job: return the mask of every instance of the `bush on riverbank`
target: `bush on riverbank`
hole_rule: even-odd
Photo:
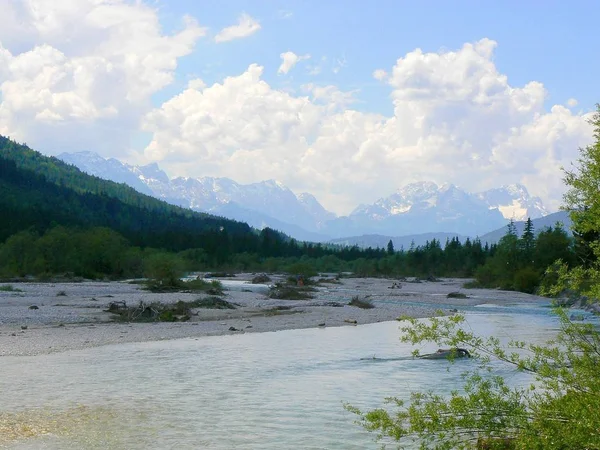
[[[160,280],[152,279],[144,282],[146,289],[154,293],[187,292],[202,292],[210,295],[217,296],[223,295],[224,292],[222,283],[220,281],[216,280],[207,281],[202,279],[196,279],[187,281],[183,281],[179,279],[164,282]]]
[[[115,320],[125,322],[181,322],[190,320],[193,314],[192,310],[197,308],[212,309],[236,309],[237,305],[229,302],[218,297],[211,296],[211,297],[202,298],[192,301],[181,301],[171,304],[160,303],[158,302],[147,304],[140,302],[136,307],[127,307],[126,302],[112,302],[106,311],[115,314]]]
[[[194,301],[192,304],[194,308],[215,309],[236,309],[236,304],[227,301],[215,296],[212,296],[201,299]]]
[[[298,286],[281,283],[277,283],[270,288],[268,296],[273,299],[288,300],[306,300],[314,298],[314,297],[311,293],[317,290],[309,286]]]

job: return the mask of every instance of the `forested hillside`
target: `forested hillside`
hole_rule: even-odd
[[[68,188],[83,194],[88,193],[102,195],[119,200],[128,205],[132,205],[152,211],[163,212],[167,211],[191,217],[212,217],[206,214],[194,212],[188,209],[177,207],[157,199],[138,192],[129,186],[109,181],[84,173],[74,166],[68,164],[56,158],[45,156],[25,145],[19,144],[12,140],[0,135],[0,157],[14,162],[17,168],[33,172],[43,177],[47,182]]]
[[[236,237],[237,250],[245,250],[246,241],[253,241],[256,237],[252,229],[246,224],[195,212],[174,206],[137,192],[129,187],[90,176],[54,158],[46,157],[28,148],[0,136],[0,205],[3,215],[0,225],[0,242],[16,232],[33,227],[35,231],[43,232],[55,224],[86,227],[105,226],[117,231],[137,245],[150,246],[174,250],[206,245],[207,241],[214,241],[214,234],[223,232]]]

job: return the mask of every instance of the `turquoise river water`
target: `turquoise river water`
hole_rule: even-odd
[[[354,415],[344,410],[343,401],[362,408],[374,408],[382,405],[384,398],[390,396],[407,397],[411,391],[432,389],[445,393],[461,385],[461,373],[476,363],[470,360],[461,360],[452,365],[446,361],[415,360],[410,358],[411,347],[400,342],[398,321],[363,326],[298,330],[119,345],[31,357],[3,357],[0,363],[1,414],[17,414],[48,430],[46,434],[11,442],[8,448],[21,449],[236,449],[378,449],[373,436],[354,423]],[[556,333],[557,321],[548,308],[540,305],[514,305],[510,308],[496,307],[475,308],[467,313],[468,326],[482,334],[536,341],[544,340]],[[526,375],[498,364],[498,371],[514,383],[527,383]],[[423,352],[437,347],[422,347]]]

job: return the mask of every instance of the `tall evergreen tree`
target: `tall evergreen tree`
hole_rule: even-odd
[[[533,253],[535,245],[535,240],[534,227],[531,218],[528,218],[525,224],[525,227],[519,243],[520,248],[522,256],[522,265],[532,265],[533,261]]]
[[[390,239],[387,245],[387,253],[390,255],[394,254],[395,250],[394,251],[394,246],[392,240]]]

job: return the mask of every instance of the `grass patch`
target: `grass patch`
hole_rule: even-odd
[[[0,286],[0,291],[3,292],[23,292],[21,289],[15,288],[11,285],[3,285],[5,286]]]
[[[298,286],[298,283],[302,283],[298,287],[307,286],[312,286],[316,285],[316,281],[315,281],[308,277],[302,277],[299,281],[298,277],[293,275],[289,275],[286,280],[287,284],[290,285]]]
[[[106,311],[115,314],[115,321],[128,322],[182,322],[190,320],[193,308],[220,309],[236,309],[237,305],[216,297],[212,296],[205,298],[200,298],[196,300],[188,302],[184,301],[179,301],[173,304],[156,303],[148,304],[141,302],[136,307],[129,307],[122,301],[110,303]]]
[[[354,306],[363,309],[371,309],[375,307],[371,302],[367,300],[361,299],[357,296],[354,296],[350,302],[349,303],[350,306]]]
[[[216,296],[223,295],[223,287],[221,281],[215,280],[207,281],[203,279],[195,279],[186,282],[179,280],[174,283],[163,283],[157,280],[146,280],[145,283],[146,289],[154,293],[186,292],[202,292],[207,294]]]
[[[187,282],[183,282],[183,289],[188,290],[194,292],[204,292],[210,295],[216,296],[223,295],[223,286],[221,282],[217,280],[208,281],[201,279],[195,279]]]
[[[313,297],[311,293],[315,291],[315,289],[311,287],[301,286],[285,285],[287,284],[277,283],[276,285],[270,288],[268,296],[273,299],[290,300],[301,300],[312,299]]]
[[[263,284],[272,281],[270,277],[268,275],[264,274],[260,274],[255,276],[254,276],[251,281],[252,284]]]
[[[191,303],[195,308],[218,309],[236,309],[236,305],[232,303],[215,296],[210,296],[212,297],[208,297],[201,299],[199,299]]]
[[[447,298],[450,298],[465,299],[469,297],[465,294],[460,292],[451,292],[447,294]]]
[[[232,273],[222,272],[211,272],[213,273],[209,273],[205,274],[204,278],[232,278],[236,276],[236,275]]]
[[[465,282],[462,287],[468,289],[472,289],[483,288],[483,286],[480,282],[476,280],[471,280],[473,281]]]
[[[289,313],[291,313],[291,307],[287,306],[275,306],[275,307],[268,309],[264,310],[264,315],[267,316],[278,316],[283,314],[287,311]]]

